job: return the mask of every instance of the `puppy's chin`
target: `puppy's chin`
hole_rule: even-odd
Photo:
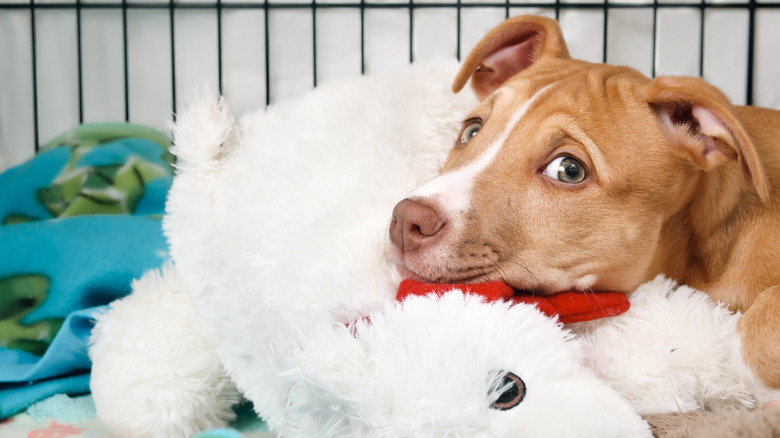
[[[396,262],[394,265],[395,270],[400,280],[404,280],[409,279],[421,282],[431,283],[431,281],[421,276],[413,271],[409,269],[401,263]]]

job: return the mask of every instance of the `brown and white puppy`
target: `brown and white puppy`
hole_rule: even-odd
[[[466,59],[452,86],[457,93],[469,79],[481,102],[466,119],[445,164],[442,175],[417,189],[395,207],[389,233],[388,253],[402,276],[432,282],[471,282],[501,280],[515,287],[549,293],[570,289],[630,291],[661,273],[701,290],[744,314],[739,325],[740,338],[735,343],[735,358],[763,400],[780,398],[780,196],[780,111],[732,106],[721,92],[701,80],[688,77],[647,78],[631,68],[592,63],[571,59],[556,21],[531,15],[509,19],[487,34]]]

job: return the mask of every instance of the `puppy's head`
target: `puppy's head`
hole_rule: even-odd
[[[668,258],[671,244],[663,239],[669,227],[687,227],[679,213],[689,207],[714,169],[735,169],[756,195],[768,197],[768,185],[753,148],[731,105],[721,93],[698,79],[687,78],[648,78],[629,68],[571,60],[556,21],[540,17],[522,16],[508,20],[491,31],[471,53],[454,81],[453,90],[458,92],[469,79],[481,103],[467,116],[440,176],[415,190],[396,206],[390,226],[388,251],[402,276],[433,282],[467,282],[502,280],[515,287],[550,292],[571,289],[630,290],[660,271],[661,258]]]

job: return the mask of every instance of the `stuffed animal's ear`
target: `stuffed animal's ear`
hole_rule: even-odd
[[[527,15],[510,18],[491,30],[473,49],[462,66],[453,83],[452,88],[454,92],[460,91],[469,79],[472,78],[472,87],[480,100],[482,100],[503,84],[507,79],[524,70],[539,60],[547,57],[570,58],[558,23],[553,19],[537,16]]]
[[[768,201],[770,190],[769,182],[751,139],[740,121],[735,109],[721,92],[714,87],[699,79],[690,77],[660,77],[653,80],[644,90],[647,101],[656,115],[659,127],[669,144],[683,154],[704,171],[708,171],[730,161],[738,161],[746,178],[751,181],[763,202]]]

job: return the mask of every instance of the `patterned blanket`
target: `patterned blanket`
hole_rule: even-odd
[[[111,301],[129,293],[131,281],[168,258],[167,245],[161,231],[161,222],[166,195],[172,179],[172,157],[168,151],[170,141],[164,134],[145,127],[122,123],[101,123],[81,126],[60,136],[48,144],[30,161],[0,174],[0,419],[13,415],[35,402],[57,393],[76,394],[88,392],[90,362],[86,350],[93,314]]]

